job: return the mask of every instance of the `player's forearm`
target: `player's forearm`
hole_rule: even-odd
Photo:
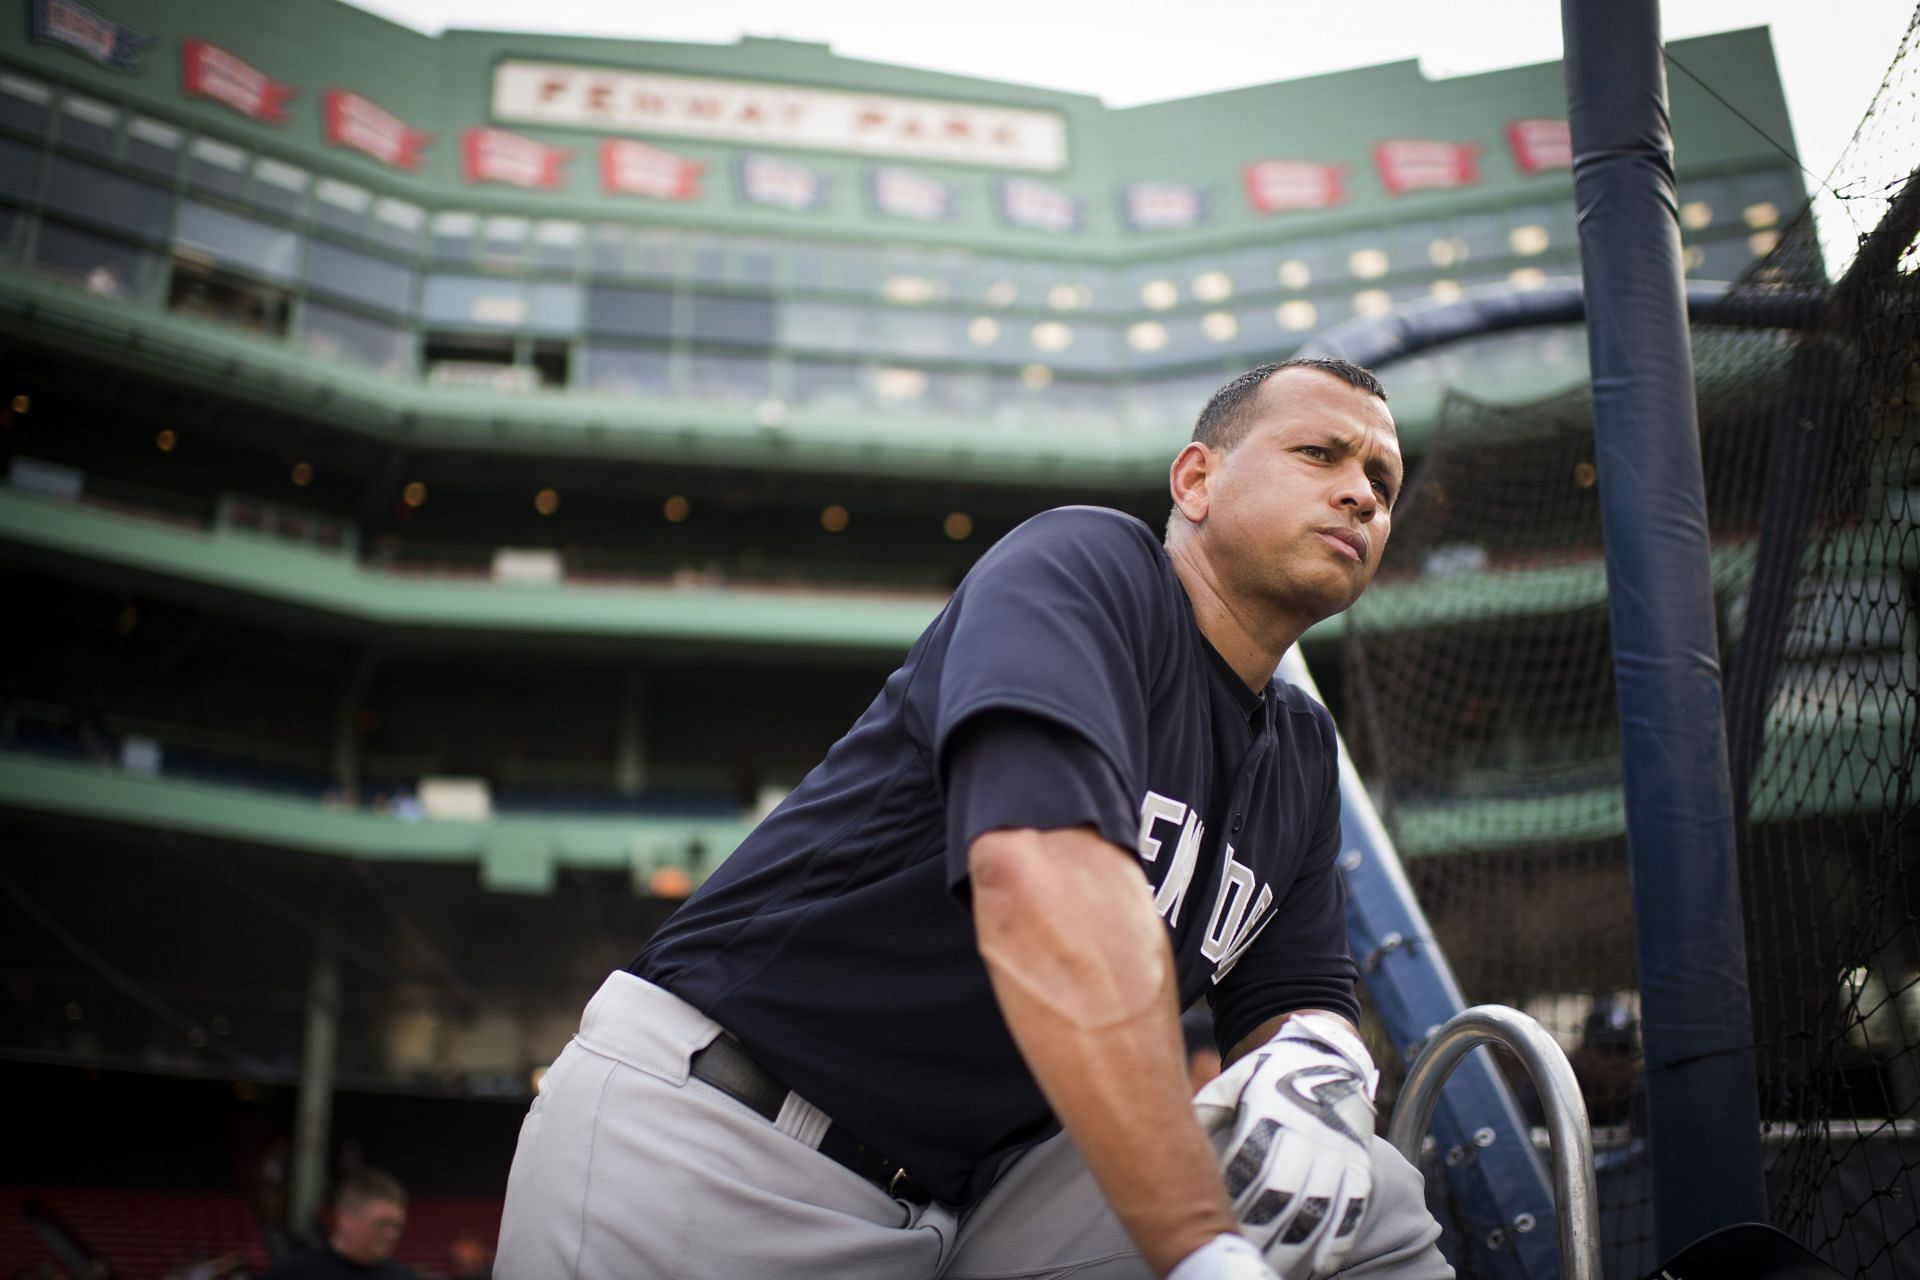
[[[1192,1115],[1181,1042],[1171,952],[1132,858],[1088,830],[995,832],[974,841],[969,859],[977,937],[1002,1013],[1036,1080],[1122,1224],[1155,1272],[1162,1275],[1190,1251],[1235,1226],[1213,1151]]]

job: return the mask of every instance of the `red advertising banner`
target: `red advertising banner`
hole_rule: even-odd
[[[1346,166],[1281,160],[1262,160],[1247,164],[1242,171],[1243,186],[1250,207],[1260,213],[1328,207],[1344,202],[1346,195],[1344,185]]]
[[[1572,153],[1569,122],[1563,119],[1522,119],[1509,122],[1506,127],[1506,137],[1515,163],[1522,173],[1532,174],[1548,170],[1572,168]]]
[[[209,98],[251,118],[276,125],[286,123],[285,103],[299,92],[296,87],[273,80],[270,76],[219,47],[198,39],[182,40],[182,89],[187,95]]]
[[[1480,147],[1475,143],[1460,143],[1432,140],[1396,139],[1379,142],[1373,149],[1373,158],[1382,184],[1389,193],[1396,195],[1414,191],[1455,188],[1479,183],[1478,158]]]
[[[391,167],[416,172],[422,165],[421,151],[432,138],[431,134],[411,127],[367,98],[344,90],[328,88],[323,95],[323,137],[328,144],[362,152]]]
[[[467,129],[462,137],[463,179],[469,183],[491,182],[531,189],[558,188],[564,181],[563,168],[571,153],[570,149],[553,147],[503,130],[483,126]]]
[[[636,141],[604,139],[599,146],[599,163],[602,188],[606,193],[643,196],[661,200],[686,201],[698,198],[700,178],[707,165],[651,145]]]

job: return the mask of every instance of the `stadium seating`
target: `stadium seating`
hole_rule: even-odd
[[[156,1280],[193,1263],[227,1254],[237,1254],[248,1268],[261,1271],[268,1263],[267,1249],[253,1213],[242,1194],[231,1192],[62,1187],[13,1192],[43,1207],[48,1216],[86,1253],[106,1262],[116,1280]],[[11,1203],[0,1196],[0,1207]]]

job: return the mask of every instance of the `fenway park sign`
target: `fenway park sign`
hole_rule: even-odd
[[[1062,169],[1067,164],[1066,122],[1054,112],[932,99],[910,98],[786,85],[509,59],[494,66],[492,115],[499,122],[611,132],[705,139],[728,143],[801,148],[1038,171]]]

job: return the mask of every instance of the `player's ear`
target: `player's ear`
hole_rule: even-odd
[[[1210,506],[1211,488],[1218,462],[1218,455],[1206,445],[1197,441],[1188,443],[1175,458],[1170,468],[1170,491],[1177,512],[1190,523],[1197,524],[1205,520]]]

